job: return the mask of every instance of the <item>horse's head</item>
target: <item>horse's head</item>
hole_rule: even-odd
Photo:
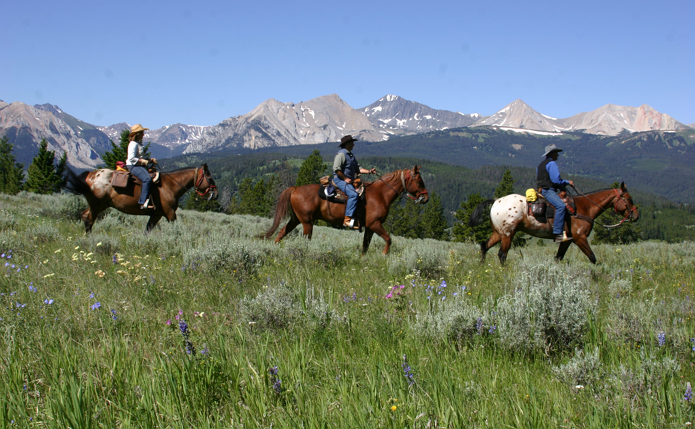
[[[415,165],[412,170],[403,170],[401,177],[403,182],[404,190],[408,195],[411,198],[417,203],[426,204],[429,200],[429,195],[419,170],[419,166]]]
[[[623,216],[625,220],[629,219],[630,222],[636,222],[639,218],[639,214],[638,210],[634,204],[632,197],[627,190],[623,181],[620,186],[620,190],[615,189],[616,197],[613,203],[613,207],[615,211]]]
[[[211,173],[210,172],[206,163],[196,170],[196,177],[194,185],[196,193],[201,196],[205,196],[209,194],[206,200],[216,200],[218,197],[218,193],[216,185]]]

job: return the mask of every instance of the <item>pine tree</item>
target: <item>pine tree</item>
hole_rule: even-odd
[[[400,196],[394,203],[387,219],[385,227],[391,234],[408,238],[420,238],[421,230],[421,220],[420,206],[408,198],[404,205]]]
[[[318,184],[320,179],[324,174],[326,167],[320,155],[320,150],[315,149],[311,155],[302,163],[297,177],[296,186],[300,186],[308,184]]]
[[[274,207],[275,197],[274,193],[276,177],[272,175],[267,184],[263,178],[254,184],[251,178],[245,178],[239,186],[239,190],[233,198],[227,211],[231,214],[244,214],[267,217]]]
[[[433,192],[431,198],[426,206],[420,219],[420,238],[430,238],[438,240],[448,240],[448,234],[446,230],[448,226],[441,199],[437,194]]]
[[[104,161],[106,169],[107,168],[116,170],[116,164],[119,160],[125,162],[127,158],[127,152],[129,144],[129,140],[130,130],[126,129],[121,131],[118,145],[111,141],[112,150],[105,152],[102,158]],[[143,146],[143,157],[150,157],[149,148],[151,143],[148,143]]]
[[[39,152],[33,159],[31,164],[27,170],[27,179],[25,186],[26,191],[42,194],[48,194],[60,191],[63,180],[57,173],[57,167],[55,164],[55,152],[47,150],[48,143],[44,138],[40,144]],[[64,162],[61,168],[65,168]]]
[[[481,203],[485,201],[478,193],[470,194],[468,200],[461,203],[460,209],[456,211],[455,216],[459,222],[455,224],[452,230],[453,241],[460,242],[479,242],[487,240],[492,235],[492,229],[489,221],[489,217],[479,225],[473,227],[469,226],[469,220],[475,208]]]
[[[494,193],[494,198],[497,199],[510,194],[514,193],[514,184],[515,180],[513,178],[509,169],[506,169],[500,182]]]
[[[15,195],[22,190],[23,186],[22,182],[24,177],[23,164],[17,163],[13,151],[13,144],[9,143],[6,136],[0,139],[0,193]]]
[[[201,212],[206,212],[210,211],[214,212],[218,212],[222,211],[220,203],[216,200],[208,200],[208,196],[201,196],[196,193],[195,190],[191,190],[188,198],[183,208],[189,210],[195,210]]]

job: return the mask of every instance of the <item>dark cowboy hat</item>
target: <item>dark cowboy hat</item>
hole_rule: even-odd
[[[554,144],[551,144],[545,147],[545,153],[541,156],[545,157],[552,152],[559,152],[563,151],[563,150],[559,148]]]
[[[359,140],[354,138],[350,135],[346,135],[341,138],[341,142],[339,146],[339,147],[343,148],[344,146],[350,142],[358,141]]]

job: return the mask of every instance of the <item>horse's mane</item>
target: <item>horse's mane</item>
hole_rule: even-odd
[[[402,169],[398,169],[391,172],[383,175],[379,178],[373,181],[369,182],[364,182],[364,185],[367,186],[372,184],[380,180],[382,180],[386,182],[387,180],[391,180],[392,177],[404,170],[409,170],[409,168],[406,168]]]
[[[584,192],[583,194],[585,195],[589,195],[595,193],[611,190],[615,189],[617,188],[601,188],[603,189],[599,189],[588,192]],[[572,196],[576,197],[580,197],[584,196],[578,193],[575,195]]]
[[[164,172],[169,173],[180,172],[178,171],[188,170],[196,168],[197,167],[182,167],[173,170],[165,171]]]

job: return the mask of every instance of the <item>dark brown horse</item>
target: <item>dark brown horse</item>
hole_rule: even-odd
[[[160,172],[160,184],[151,186],[151,198],[154,202],[155,208],[148,210],[141,210],[138,201],[142,186],[131,179],[125,188],[112,188],[111,181],[114,170],[106,169],[84,172],[78,175],[68,168],[67,188],[86,197],[89,207],[81,215],[87,233],[91,232],[92,227],[98,215],[110,206],[126,214],[150,216],[145,232],[150,232],[163,216],[170,222],[176,220],[176,212],[180,198],[193,186],[200,196],[208,196],[208,200],[217,198],[218,194],[214,180],[205,163],[200,167],[186,168],[170,172]]]
[[[553,239],[552,224],[538,222],[533,216],[528,214],[526,197],[516,194],[512,194],[495,200],[488,200],[478,205],[471,216],[470,226],[482,224],[485,207],[494,202],[490,211],[490,217],[493,233],[487,242],[480,243],[483,261],[488,250],[501,241],[501,247],[498,254],[501,263],[504,264],[515,233],[520,231],[539,238]],[[594,220],[608,208],[613,207],[615,211],[624,217],[620,224],[627,220],[632,222],[638,220],[639,214],[625,186],[622,182],[619,189],[608,189],[594,192],[581,196],[575,196],[576,211],[578,216],[570,218],[571,228],[567,236],[572,236],[574,240],[561,243],[556,256],[556,261],[561,261],[572,242],[577,245],[592,263],[596,263],[596,258],[590,247],[587,239],[594,225]]]
[[[388,214],[390,206],[400,194],[404,193],[418,203],[426,203],[430,200],[419,170],[419,165],[409,169],[397,170],[380,178],[376,181],[365,184],[365,202],[358,204],[356,213],[360,219],[360,224],[365,227],[362,254],[367,253],[373,234],[377,233],[386,243],[383,254],[388,254],[391,243],[391,239],[383,226]],[[313,184],[296,187],[290,187],[284,190],[279,196],[273,224],[270,228],[262,237],[270,238],[285,216],[289,214],[290,218],[288,222],[279,232],[275,242],[279,241],[301,223],[303,227],[303,234],[310,239],[313,231],[313,221],[321,219],[335,226],[342,225],[345,214],[346,205],[328,202],[318,196],[320,185]]]

